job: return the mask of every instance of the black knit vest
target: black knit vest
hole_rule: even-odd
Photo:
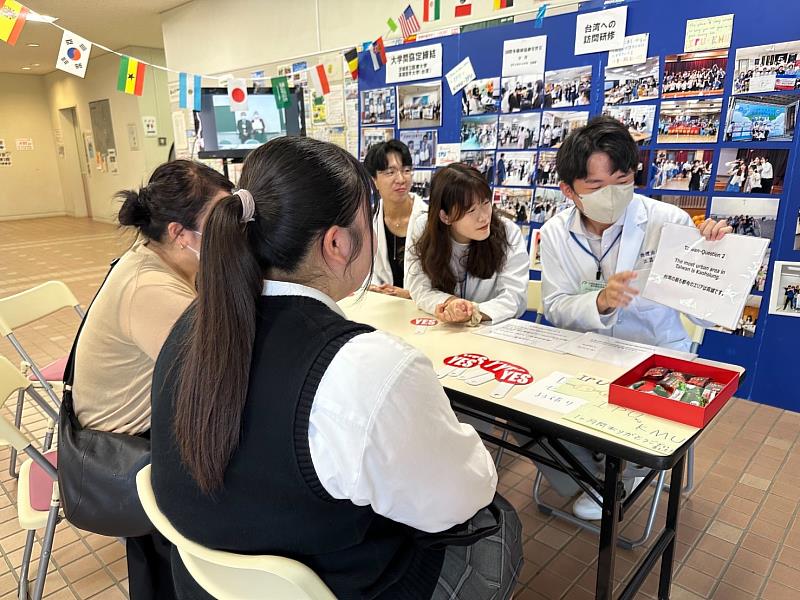
[[[296,296],[274,296],[260,298],[248,392],[240,442],[227,467],[223,490],[210,497],[202,493],[180,461],[172,430],[177,349],[186,337],[188,312],[177,323],[157,360],[152,396],[152,479],[159,507],[181,534],[207,547],[246,554],[273,554],[293,558],[311,567],[340,599],[430,599],[442,566],[443,550],[420,547],[418,531],[376,514],[369,506],[360,507],[347,500],[334,500],[321,485],[311,459],[308,437],[310,411],[320,381],[335,355],[348,340],[373,328],[348,321],[314,299]]]

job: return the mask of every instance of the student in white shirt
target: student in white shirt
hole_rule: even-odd
[[[691,343],[676,310],[640,297],[636,282],[645,280],[654,259],[663,225],[670,223],[694,226],[687,213],[673,205],[653,200],[633,193],[633,179],[638,160],[638,148],[627,129],[611,117],[597,117],[571,134],[560,148],[556,159],[562,193],[574,202],[574,208],[559,213],[541,228],[542,293],[545,318],[555,326],[582,332],[594,332],[631,341],[687,351]],[[585,519],[600,519],[601,508],[584,493],[572,507],[576,515]],[[724,221],[716,222],[710,219],[701,224],[701,232],[708,240],[718,240],[731,230]],[[558,489],[567,476],[544,467],[545,473]],[[591,454],[585,449],[574,447],[579,459],[592,464]],[[630,488],[633,479],[627,478],[626,487]]]
[[[413,226],[405,264],[405,281],[413,299],[419,308],[434,315],[441,321],[476,325],[482,321],[498,322],[521,316],[527,305],[527,288],[529,277],[529,259],[524,238],[518,226],[499,215],[492,205],[491,191],[485,179],[477,170],[460,162],[438,170],[432,178],[430,202],[427,213],[418,215]]]
[[[428,358],[395,336],[348,321],[337,304],[360,287],[370,270],[375,247],[370,208],[371,182],[365,169],[343,149],[308,137],[279,137],[254,150],[245,161],[237,193],[220,201],[210,214],[203,235],[197,300],[176,324],[158,360],[154,377],[152,479],[159,507],[181,533],[205,545],[234,552],[285,554],[312,567],[338,597],[388,597],[477,600],[510,598],[521,561],[521,525],[512,507],[496,494],[497,476],[490,455],[472,427],[458,423]],[[484,513],[492,499],[501,508],[499,537],[484,537],[462,551],[430,547],[431,537]],[[206,598],[192,593],[197,586],[173,555],[173,574],[180,597]]]
[[[411,191],[413,173],[412,158],[409,148],[402,142],[394,139],[371,146],[364,160],[364,164],[373,181],[379,196],[377,208],[374,212],[373,227],[377,243],[370,289],[381,293],[409,299],[410,295],[404,284],[404,257],[406,250],[409,232],[415,216],[426,210],[426,205],[422,199]]]

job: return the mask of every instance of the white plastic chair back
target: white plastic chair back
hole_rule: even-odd
[[[264,598],[275,600],[335,600],[335,596],[315,573],[302,563],[283,557],[262,555],[258,556],[238,554],[210,549],[186,538],[176,530],[157,506],[150,479],[151,468],[148,464],[137,474],[136,481],[138,493],[145,512],[153,524],[179,551],[182,560],[189,573],[204,590],[219,600],[254,600]]]
[[[11,334],[13,330],[45,317],[64,308],[74,308],[80,313],[80,304],[67,286],[61,281],[50,281],[5,298],[0,299],[0,333],[4,336]]]

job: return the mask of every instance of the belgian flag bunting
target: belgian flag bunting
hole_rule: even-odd
[[[356,48],[352,48],[344,53],[344,57],[347,62],[349,70],[354,81],[358,79],[358,52]]]
[[[118,91],[137,96],[141,96],[143,92],[145,69],[145,64],[138,61],[137,59],[126,56],[122,56],[120,62],[117,87]]]

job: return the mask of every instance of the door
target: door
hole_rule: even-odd
[[[87,216],[91,218],[92,213],[88,182],[89,172],[89,165],[79,125],[75,107],[59,109],[61,128],[65,150],[64,157],[64,167],[61,174],[62,180],[62,185],[67,211],[77,217]]]

